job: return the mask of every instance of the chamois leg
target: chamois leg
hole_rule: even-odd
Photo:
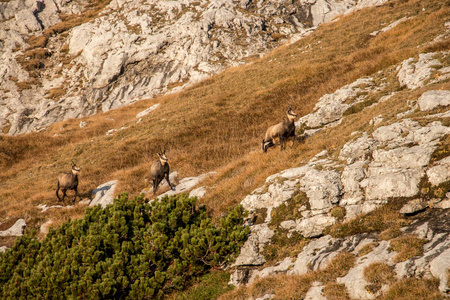
[[[266,152],[267,152],[267,149],[275,145],[273,141],[274,140],[272,140],[264,142],[263,147],[263,151]]]
[[[56,195],[58,199],[58,201],[61,201],[61,199],[59,195],[60,185],[59,186],[59,182],[58,180],[57,186]]]
[[[280,136],[280,151],[283,151],[283,136]]]
[[[75,193],[73,201],[73,203],[74,205],[76,200],[77,194],[77,187],[74,188]]]
[[[157,194],[156,193],[157,185],[156,183],[157,181],[155,178],[153,181],[153,195]]]
[[[292,139],[291,149],[292,148],[293,148],[295,141],[296,137],[295,134],[291,137]]]
[[[165,175],[165,178],[167,182],[172,190],[175,190],[175,186],[170,182],[169,175],[167,172]]]
[[[68,190],[63,188],[62,190],[63,194],[61,201],[63,202],[65,197],[66,197],[66,191]]]

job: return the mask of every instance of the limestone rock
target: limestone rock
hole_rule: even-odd
[[[101,208],[104,208],[108,205],[113,203],[115,187],[117,183],[117,180],[112,180],[101,185],[92,191],[92,194],[95,195],[94,198],[89,205],[90,206],[94,206],[99,205],[103,207]]]
[[[408,59],[402,62],[401,68],[398,73],[398,77],[399,81],[402,86],[406,86],[410,89],[416,89],[424,86],[424,81],[430,78],[432,72],[436,67],[441,65],[440,61],[434,58],[436,54],[434,53],[423,53],[419,55],[418,62],[413,58]]]
[[[40,227],[40,231],[44,234],[46,234],[50,231],[49,230],[50,227],[52,223],[53,225],[53,221],[51,220],[46,221],[44,224],[43,223]]]
[[[435,163],[435,166],[432,167],[428,169],[426,173],[431,184],[435,186],[447,181],[450,180],[450,156],[449,156]]]
[[[190,190],[199,184],[203,179],[216,173],[217,172],[210,172],[208,173],[202,174],[196,177],[190,177],[182,178],[179,182],[174,188],[173,190],[170,190],[158,196],[159,200],[165,196],[170,196],[189,191]],[[164,186],[161,187],[164,188]]]
[[[371,252],[363,256],[356,259],[356,266],[351,269],[346,276],[337,278],[337,283],[345,284],[349,293],[350,297],[353,299],[374,299],[376,295],[369,293],[366,287],[369,283],[364,279],[363,272],[366,267],[373,263],[380,262],[386,263],[393,266],[393,259],[397,252],[391,252],[389,249],[389,242],[385,241],[381,241],[377,247]]]
[[[204,197],[207,191],[207,187],[205,186],[203,186],[192,190],[189,194],[189,197],[195,197],[200,198]]]
[[[450,270],[450,247],[449,247],[430,262],[430,270],[434,277],[435,277],[439,278],[440,282],[439,288],[442,292],[447,293],[450,289],[448,279],[449,279],[448,272],[449,268]]]
[[[319,210],[321,211],[331,209],[333,204],[337,204],[342,194],[342,184],[340,180],[340,174],[335,171],[319,171],[311,168],[300,181],[301,189],[307,194],[311,206],[311,210]]]
[[[137,117],[138,119],[143,117],[147,115],[152,111],[159,107],[160,105],[160,103],[157,103],[141,112],[136,115],[136,119]]]
[[[415,199],[410,201],[406,204],[400,209],[400,213],[405,214],[411,214],[416,213],[423,210],[424,209],[428,206],[426,202],[420,199]]]
[[[247,57],[263,54],[287,42],[291,37],[295,40],[310,33],[318,25],[326,22],[356,6],[365,7],[382,1],[362,0],[330,0],[308,1],[264,0],[250,1],[169,1],[150,0],[145,2],[113,0],[96,18],[72,28],[64,36],[59,35],[57,39],[49,39],[46,47],[52,54],[49,60],[53,66],[42,70],[37,79],[40,83],[27,90],[19,90],[12,77],[22,81],[30,80],[29,75],[15,59],[16,49],[20,48],[19,54],[28,47],[25,41],[29,34],[39,36],[45,30],[61,21],[59,14],[79,14],[85,11],[84,1],[48,0],[28,1],[12,0],[0,5],[0,37],[5,55],[0,56],[0,93],[5,96],[0,100],[0,129],[10,127],[8,134],[17,134],[44,129],[51,124],[65,119],[82,117],[97,113],[100,108],[104,111],[130,104],[138,100],[169,92],[176,92],[231,67],[242,64]],[[51,88],[63,88],[66,92],[57,102],[46,98]],[[340,115],[346,106],[340,102],[328,113],[331,121],[335,113]],[[71,65],[64,64],[61,59],[71,56]],[[64,43],[70,47],[67,54],[62,50]],[[277,40],[272,39],[274,34],[287,37]]]
[[[261,265],[265,263],[264,257],[260,254],[264,247],[270,240],[274,234],[273,230],[272,230],[265,224],[259,224],[251,227],[251,233],[249,237],[242,247],[239,255],[233,265],[234,266],[254,266]]]
[[[291,268],[294,264],[291,258],[287,257],[282,261],[278,263],[273,266],[265,268],[260,271],[256,270],[252,272],[250,279],[248,281],[249,284],[258,279],[258,278],[262,278],[280,273],[284,273]]]
[[[335,218],[330,216],[320,214],[309,218],[303,218],[297,221],[296,228],[292,229],[302,234],[302,236],[309,238],[312,237],[317,237],[322,235],[324,229],[332,225],[336,222]]]
[[[450,91],[446,90],[437,90],[435,91],[428,91],[422,94],[420,98],[418,100],[418,104],[420,108],[421,111],[427,111],[432,110],[439,106],[446,106],[450,105]]]
[[[24,227],[26,226],[26,223],[24,219],[18,219],[13,226],[12,226],[8,229],[4,231],[0,231],[0,236],[22,236],[23,234]]]
[[[305,296],[304,300],[327,300],[327,299],[323,294],[323,290],[324,286],[322,283],[318,282],[314,282],[310,285],[312,285]]]
[[[303,123],[310,127],[315,128],[337,121],[342,118],[344,112],[353,105],[364,100],[361,98],[357,98],[358,92],[363,90],[359,87],[363,85],[373,86],[374,84],[371,78],[362,78],[337,90],[332,94],[326,94],[320,98],[315,106],[313,113],[307,115],[301,118],[297,123],[299,124]],[[350,100],[351,104],[348,103]]]

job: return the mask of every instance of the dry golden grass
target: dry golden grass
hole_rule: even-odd
[[[327,300],[350,300],[350,297],[347,290],[346,286],[343,284],[339,284],[332,282],[331,282],[324,286],[323,293]]]
[[[260,150],[260,142],[267,127],[280,121],[284,116],[284,110],[290,102],[300,116],[311,112],[318,98],[359,78],[387,68],[419,53],[430,46],[429,42],[444,30],[444,23],[449,21],[450,7],[435,1],[394,1],[387,5],[361,11],[342,17],[336,22],[320,26],[315,33],[293,44],[284,46],[247,65],[230,69],[180,93],[137,102],[130,106],[86,118],[58,123],[39,133],[31,133],[15,137],[0,136],[0,167],[4,170],[0,176],[0,214],[5,221],[25,217],[30,224],[33,217],[43,221],[60,217],[56,209],[43,216],[35,206],[41,203],[56,204],[55,181],[57,174],[69,169],[71,160],[76,159],[82,169],[79,190],[82,198],[89,197],[92,190],[100,184],[113,179],[119,179],[118,192],[138,193],[149,184],[144,180],[160,146],[166,145],[171,169],[178,170],[182,177],[197,175],[213,170],[218,171],[217,175],[206,180],[205,184],[215,186],[200,202],[207,205],[214,216],[240,201],[244,196],[263,183],[266,177],[283,169],[298,166],[325,148],[335,154],[356,130],[367,129],[369,120],[381,113],[394,118],[397,111],[404,109],[405,101],[400,92],[395,101],[388,101],[373,108],[349,115],[338,128],[325,130],[281,153],[273,147],[264,155]],[[415,16],[389,31],[372,38],[369,34],[404,16]],[[135,114],[156,103],[161,103],[160,107],[137,124]],[[76,217],[80,213],[64,209],[64,217]],[[128,127],[106,137],[106,130],[123,127]],[[78,128],[81,120],[87,121],[87,127]],[[309,52],[301,52],[309,46]]]
[[[380,262],[376,262],[371,264],[364,268],[363,275],[365,280],[370,283],[366,288],[370,293],[374,294],[380,290],[384,284],[390,284],[395,281],[395,274],[392,267],[391,267],[385,263]]]
[[[386,292],[380,297],[377,299],[384,300],[409,300],[413,299],[422,300],[441,300],[446,298],[438,291],[439,280],[435,279],[426,279],[410,278],[406,278],[393,284],[390,289]]]
[[[423,254],[423,245],[427,242],[425,239],[421,239],[414,236],[411,236],[403,236],[390,241],[391,249],[399,253],[394,257],[394,262],[400,262],[405,261],[415,256],[419,256]]]
[[[225,294],[218,298],[220,300],[236,300],[247,299],[251,297],[260,297],[266,294],[273,294],[276,296],[272,299],[303,299],[314,281],[319,281],[325,284],[334,282],[337,277],[341,277],[346,275],[355,262],[355,256],[350,253],[338,253],[332,260],[324,269],[314,272],[310,272],[303,275],[284,275],[272,276],[257,280],[248,286],[240,287],[230,292]]]

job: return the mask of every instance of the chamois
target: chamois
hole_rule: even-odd
[[[153,182],[153,194],[155,194],[159,185],[164,178],[165,178],[169,185],[172,190],[174,190],[175,186],[170,182],[169,175],[170,170],[168,162],[167,163],[168,160],[165,154],[166,149],[160,151],[162,152],[157,153],[159,159],[155,161],[152,165],[150,169],[150,176]]]
[[[78,178],[78,173],[80,172],[80,168],[76,165],[76,163],[72,161],[71,169],[71,173],[64,173],[60,174],[57,178],[57,187],[56,194],[59,201],[64,201],[64,199],[66,195],[66,191],[69,190],[73,190],[75,191],[75,195],[73,201],[74,204],[77,196]],[[63,195],[62,200],[59,195],[59,190],[61,189],[63,193]]]
[[[293,111],[291,106],[289,106],[286,112],[287,118],[281,122],[268,128],[262,141],[262,149],[265,153],[268,148],[275,145],[274,140],[278,138],[280,141],[280,151],[284,150],[283,149],[283,143],[284,139],[292,138],[292,142],[291,149],[294,144],[295,138],[295,125],[294,121],[297,116],[297,114]]]

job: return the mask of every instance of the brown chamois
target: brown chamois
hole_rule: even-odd
[[[265,135],[264,139],[262,141],[262,150],[266,153],[267,149],[275,145],[275,139],[279,138],[280,142],[280,151],[284,150],[283,149],[283,142],[285,139],[292,138],[292,142],[291,149],[294,144],[295,138],[295,125],[294,121],[297,116],[297,114],[293,111],[291,106],[289,106],[286,112],[287,118],[281,122],[268,128]]]
[[[150,169],[150,176],[153,182],[153,194],[155,194],[159,185],[164,178],[165,178],[169,185],[172,190],[174,190],[175,186],[170,182],[169,175],[170,170],[168,162],[167,163],[168,160],[165,154],[166,149],[160,151],[162,152],[157,153],[159,159],[155,161],[152,165]]]
[[[57,187],[56,194],[59,201],[63,201],[66,196],[66,191],[69,190],[73,190],[75,191],[75,195],[73,201],[74,204],[77,196],[78,178],[78,173],[80,172],[80,168],[76,165],[76,163],[72,161],[71,169],[71,173],[64,173],[60,174],[57,178]],[[59,190],[61,189],[63,193],[63,195],[62,200],[59,195]]]

